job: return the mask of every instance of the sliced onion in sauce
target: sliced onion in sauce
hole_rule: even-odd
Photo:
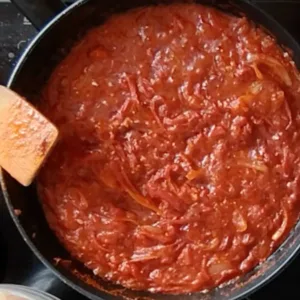
[[[124,190],[128,193],[130,197],[136,201],[136,202],[145,207],[159,214],[159,209],[153,204],[152,204],[150,200],[143,196],[138,192],[134,189],[132,189],[128,187],[124,186]]]
[[[217,276],[222,273],[222,272],[227,271],[232,269],[230,262],[226,261],[220,261],[215,263],[214,263],[208,267],[208,271],[209,275],[213,277]]]
[[[209,243],[205,244],[195,244],[198,246],[202,249],[206,251],[210,251],[214,250],[219,246],[220,242],[219,238],[216,237],[212,239]]]
[[[186,178],[190,181],[191,181],[199,177],[204,175],[204,171],[203,169],[193,170],[193,169],[191,170],[187,173]]]
[[[272,235],[272,240],[275,241],[279,240],[283,235],[284,234],[288,224],[288,213],[286,209],[284,207],[283,209],[283,220],[281,225],[277,231]]]
[[[275,74],[285,85],[289,86],[293,85],[290,77],[286,69],[279,61],[274,58],[264,54],[252,54],[248,56],[248,61],[252,63],[253,63],[252,66],[255,72],[258,79],[262,79],[264,77],[259,69],[259,65],[263,65],[268,67],[274,75]]]
[[[233,213],[232,220],[233,223],[236,228],[237,232],[243,232],[247,230],[247,222],[246,220],[241,213],[237,210],[236,209]]]
[[[177,243],[172,243],[174,244],[166,245],[155,245],[157,246],[139,248],[135,251],[131,257],[131,261],[134,262],[147,261],[155,259],[162,259],[170,257],[173,253],[179,249],[178,246],[181,246]]]
[[[150,239],[155,240],[159,242],[164,244],[165,243],[171,242],[173,240],[173,236],[167,231],[157,226],[149,225],[139,226],[139,233],[145,236]]]
[[[252,169],[260,172],[265,173],[268,171],[268,167],[266,165],[259,161],[252,161],[254,162],[247,160],[238,160],[237,163],[237,165]]]
[[[116,179],[116,180],[120,185],[121,189],[126,192],[129,196],[139,204],[142,206],[151,210],[158,214],[160,213],[159,209],[152,203],[151,199],[149,199],[143,196],[135,187],[131,182],[123,168],[119,169],[118,166],[114,171],[114,175]]]
[[[257,65],[258,64],[253,63],[255,64],[252,64],[251,66],[253,69],[257,78],[261,80],[264,78],[263,75],[259,69]]]

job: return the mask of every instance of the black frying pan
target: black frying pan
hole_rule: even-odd
[[[56,265],[53,259],[59,257],[71,261],[70,255],[66,252],[48,226],[39,202],[34,185],[25,189],[2,170],[0,176],[3,194],[11,215],[22,236],[32,250],[41,260],[48,267],[64,282],[90,299],[118,299],[122,296],[132,299],[202,300],[239,299],[248,295],[260,287],[281,271],[292,259],[300,248],[300,222],[286,240],[284,244],[264,263],[251,272],[236,281],[221,288],[215,289],[206,294],[197,293],[189,295],[176,296],[152,294],[128,290],[93,277],[92,273],[80,263],[74,260],[70,265],[65,263]],[[107,1],[95,0],[80,0],[66,9],[59,0],[12,0],[32,22],[40,32],[22,55],[13,71],[8,83],[9,87],[35,102],[42,88],[55,66],[66,54],[75,41],[91,27],[102,23],[112,12],[120,12],[137,6],[172,2],[172,0],[157,1],[153,0],[111,0]],[[300,47],[289,33],[267,14],[248,2],[244,1],[204,1],[195,2],[214,5],[230,13],[238,14],[242,12],[256,23],[261,25],[273,33],[277,38],[279,42],[293,51],[296,64],[300,67]],[[22,213],[18,218],[14,213],[14,209],[20,209]],[[41,29],[51,18],[52,20],[45,27]]]

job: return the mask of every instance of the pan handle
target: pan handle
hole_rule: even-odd
[[[64,3],[60,0],[10,0],[19,10],[25,16],[26,16],[36,29],[39,30],[43,28],[45,24],[47,24],[57,13],[61,11],[66,7]]]

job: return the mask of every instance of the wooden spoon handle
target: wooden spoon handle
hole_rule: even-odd
[[[24,186],[30,185],[44,161],[57,141],[58,135],[58,129],[38,111],[22,97],[5,87],[0,85],[0,166],[4,168],[8,173]]]

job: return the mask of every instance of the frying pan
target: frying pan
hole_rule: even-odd
[[[282,270],[296,255],[300,248],[300,221],[282,245],[268,260],[249,273],[228,284],[213,290],[205,294],[201,293],[174,296],[132,291],[95,278],[90,270],[86,269],[82,264],[72,259],[67,251],[62,247],[53,233],[48,226],[38,199],[35,186],[24,188],[2,170],[0,176],[2,191],[11,216],[25,241],[32,250],[48,268],[52,270],[60,279],[71,287],[90,299],[119,299],[123,297],[127,299],[188,300],[232,300],[244,298],[267,282]],[[28,47],[19,60],[14,69],[7,85],[14,90],[31,100],[33,104],[37,103],[41,89],[60,60],[64,57],[75,42],[91,27],[103,23],[108,16],[115,12],[121,12],[134,7],[175,2],[171,0],[158,1],[154,0],[111,0],[107,1],[93,0],[80,0],[67,8],[58,0],[12,0],[31,21],[40,32]],[[261,25],[277,37],[279,43],[292,50],[296,64],[300,68],[300,47],[290,34],[272,18],[249,2],[245,1],[195,1],[204,4],[213,5],[231,14],[245,14],[257,24]],[[20,209],[22,213],[19,217],[15,215],[14,209]],[[54,258],[63,258],[62,263],[55,264]],[[48,24],[43,27],[49,20]]]

